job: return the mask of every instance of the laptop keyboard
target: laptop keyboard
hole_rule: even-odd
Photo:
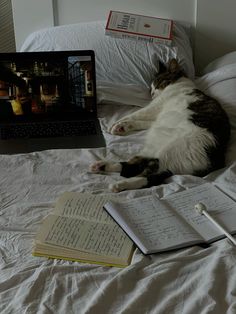
[[[63,121],[57,122],[31,123],[24,123],[16,125],[16,124],[12,125],[8,125],[1,129],[1,139],[31,138],[50,137],[80,136],[93,135],[97,134],[96,128],[96,124],[94,120],[82,120],[80,121]]]

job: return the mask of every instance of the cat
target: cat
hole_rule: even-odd
[[[230,134],[230,126],[229,119],[226,113],[219,103],[214,99],[208,96],[198,89],[193,81],[187,77],[176,59],[172,59],[167,66],[159,62],[159,70],[151,85],[151,94],[152,100],[147,106],[117,121],[110,129],[110,133],[114,135],[125,135],[136,130],[147,130],[146,136],[143,148],[139,156],[135,156],[126,162],[114,162],[101,160],[93,163],[90,168],[93,173],[108,172],[119,172],[123,179],[109,186],[110,190],[114,192],[119,192],[125,190],[136,189],[158,185],[164,183],[165,179],[173,175],[180,174],[185,174],[199,176],[204,176],[210,172],[225,166],[225,155]]]

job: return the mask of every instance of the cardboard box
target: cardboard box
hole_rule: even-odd
[[[159,43],[169,45],[171,45],[172,40],[173,36],[173,20],[159,18],[128,13],[117,11],[110,11],[107,22],[105,30],[105,34],[118,38],[126,38],[138,40],[144,40],[153,43]]]

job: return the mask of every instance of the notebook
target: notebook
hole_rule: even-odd
[[[14,153],[29,152],[47,149],[59,148],[100,147],[105,145],[97,114],[96,91],[95,56],[94,51],[90,50],[80,50],[78,51],[23,52],[0,53],[0,153]]]

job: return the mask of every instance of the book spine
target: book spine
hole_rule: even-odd
[[[161,44],[170,46],[172,42],[172,40],[171,40],[160,38],[141,35],[124,33],[116,31],[106,30],[105,33],[107,35],[115,38],[126,39],[132,39],[140,41],[145,41],[145,42]]]

